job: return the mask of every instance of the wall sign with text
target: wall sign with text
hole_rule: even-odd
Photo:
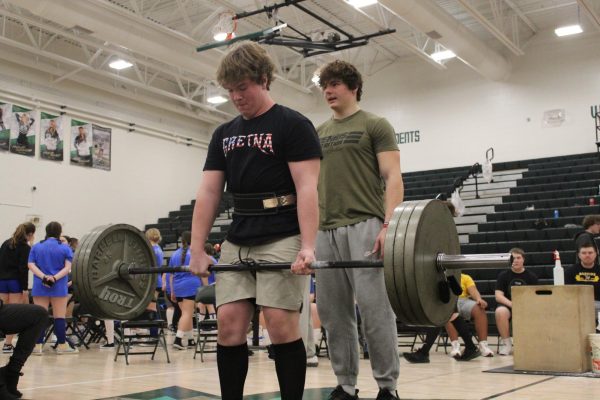
[[[405,132],[395,133],[396,142],[399,144],[403,144],[416,143],[420,142],[420,132],[419,130],[415,130],[413,131],[409,131]]]

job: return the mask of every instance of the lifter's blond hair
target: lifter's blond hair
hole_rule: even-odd
[[[261,84],[265,83],[268,90],[272,81],[274,80],[274,63],[265,49],[257,43],[248,41],[242,41],[236,45],[224,56],[219,65],[217,71],[217,81],[222,86],[235,84],[245,79],[249,79],[257,84]]]

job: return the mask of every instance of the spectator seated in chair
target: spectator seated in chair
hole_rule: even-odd
[[[598,254],[598,245],[596,241],[596,237],[598,237],[600,233],[600,215],[588,215],[584,217],[582,224],[585,231],[578,232],[575,236],[574,240],[577,251],[584,245],[593,245],[595,249],[597,256]]]
[[[503,271],[498,275],[495,292],[495,298],[498,305],[495,311],[496,324],[500,335],[500,346],[498,354],[503,355],[510,355],[512,351],[512,343],[510,335],[510,321],[512,314],[511,288],[514,286],[533,285],[538,285],[538,277],[530,271],[525,269],[524,263],[525,261],[525,252],[519,248],[514,248],[510,250],[512,260],[510,269]]]
[[[600,312],[600,266],[598,262],[598,256],[595,245],[591,243],[587,243],[582,245],[578,250],[578,262],[565,270],[565,284],[580,285],[592,285],[594,289],[594,300],[597,330],[600,330],[599,320]]]
[[[484,357],[493,357],[494,353],[488,346],[487,340],[488,332],[488,324],[487,315],[485,311],[488,305],[482,298],[472,278],[466,274],[461,274],[461,279],[460,281],[462,292],[459,297],[457,305],[460,316],[468,321],[473,320],[479,343],[479,350]],[[446,328],[453,344],[453,351],[458,344],[458,334],[454,329],[452,324],[447,324]]]

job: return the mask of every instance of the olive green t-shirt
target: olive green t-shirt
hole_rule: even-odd
[[[360,110],[352,115],[340,120],[330,119],[317,128],[323,155],[321,166],[318,191],[319,195],[320,229],[325,230],[358,223],[373,217],[384,218],[384,182],[380,174],[376,154],[385,151],[399,151],[393,128],[387,120],[365,111]]]

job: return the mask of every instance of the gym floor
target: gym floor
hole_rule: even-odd
[[[114,351],[99,350],[97,345],[89,350],[81,349],[78,355],[57,355],[51,350],[46,350],[42,357],[31,356],[26,365],[18,388],[24,393],[24,399],[48,400],[127,399],[163,400],[182,399],[194,400],[219,398],[218,374],[215,354],[205,354],[205,363],[193,358],[193,350],[180,351],[169,347],[171,363],[167,363],[163,350],[158,350],[154,361],[147,355],[132,356],[128,367],[123,356],[114,362]],[[401,399],[533,399],[537,400],[554,399],[600,399],[600,378],[488,373],[482,371],[513,365],[512,357],[477,358],[469,362],[458,362],[452,359],[440,348],[438,352],[431,352],[430,364],[409,364],[402,358],[398,391]],[[245,388],[246,400],[265,400],[278,399],[278,386],[273,363],[264,351],[257,351],[250,359],[250,366]],[[318,368],[308,368],[304,400],[324,400],[336,383],[327,358],[320,358]],[[374,399],[378,389],[371,376],[369,360],[361,360],[358,386],[360,399]],[[6,361],[8,354],[1,357]]]

